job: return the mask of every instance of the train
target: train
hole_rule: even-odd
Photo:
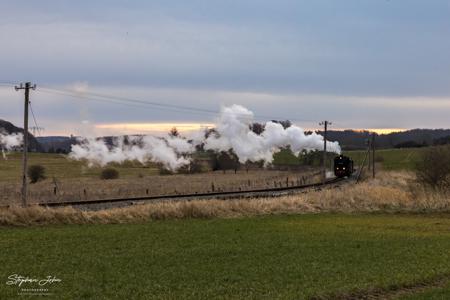
[[[348,157],[343,155],[340,155],[334,158],[334,173],[336,177],[341,178],[345,177],[349,177],[353,174],[354,170],[353,160],[352,159]]]

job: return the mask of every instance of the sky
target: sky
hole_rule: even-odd
[[[19,125],[23,123],[23,91],[15,92],[13,84],[29,81],[38,85],[31,93],[32,108],[38,125],[45,128],[42,135],[97,135],[164,131],[174,125],[183,130],[212,126],[222,105],[241,104],[253,111],[257,120],[288,119],[307,129],[318,128],[320,120],[332,121],[331,129],[381,129],[450,128],[450,1],[428,0],[309,0],[238,0],[142,1],[94,0],[88,1],[42,0],[38,1],[0,0],[0,117]]]

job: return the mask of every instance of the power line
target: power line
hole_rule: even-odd
[[[39,90],[47,93],[51,93],[56,94],[78,98],[86,100],[100,101],[121,104],[129,103],[138,104],[140,108],[142,104],[143,105],[150,106],[154,108],[157,107],[162,110],[181,112],[193,114],[205,114],[216,115],[220,114],[218,111],[206,109],[185,106],[177,105],[166,104],[125,97],[120,97],[90,92],[83,92],[81,93],[71,90],[56,88],[44,87]],[[261,115],[254,115],[255,119],[278,120],[282,120],[287,118],[282,118],[278,117]],[[297,121],[310,122],[314,122],[314,120],[308,119],[288,118],[286,119]]]
[[[91,92],[84,92],[80,93],[75,91],[63,89],[51,88],[45,88],[48,89],[58,91],[75,94],[75,95],[83,97],[85,95],[87,95],[100,98],[109,99],[128,102],[137,103],[146,105],[162,107],[179,109],[191,111],[197,111],[207,113],[214,113],[215,115],[216,111],[205,109],[176,105],[166,104],[149,101],[145,101],[126,97],[120,97]],[[79,95],[82,94],[83,96]]]
[[[47,85],[40,85],[39,91],[51,94],[66,96],[86,100],[117,104],[143,108],[146,107],[152,107],[152,109],[158,109],[164,111],[180,112],[198,115],[205,115],[205,114],[217,116],[220,112],[213,110],[193,107],[160,103],[152,101],[147,101],[126,97],[120,97],[116,96],[84,91],[82,92],[78,92],[73,90],[58,88]],[[254,116],[255,120],[288,120],[302,122],[315,123],[315,120],[310,119],[286,118],[255,114]],[[0,80],[0,85],[13,86],[14,83]],[[346,126],[339,122],[334,125],[340,126],[344,129]]]
[[[41,92],[43,92],[56,95],[61,95],[79,99],[83,100],[98,101],[96,102],[111,103],[118,104],[128,106],[143,108],[150,109],[156,109],[165,111],[180,112],[186,113],[185,111],[178,109],[173,108],[169,108],[153,107],[141,104],[142,105],[140,105],[136,103],[129,103],[112,99],[101,99],[90,97],[88,97],[61,92],[46,90],[41,90]],[[203,115],[202,113],[194,112],[189,112],[192,114],[196,114]]]
[[[46,85],[41,86],[39,90],[41,92],[57,95],[64,96],[86,100],[117,104],[142,108],[145,107],[151,107],[151,108],[165,111],[180,112],[198,115],[211,115],[215,116],[220,115],[219,111],[201,108],[161,103],[150,101],[144,101],[144,100],[127,97],[121,97],[99,93],[91,92],[79,92],[72,90],[53,87]],[[271,116],[256,114],[254,115],[255,120],[288,120],[302,122],[315,122],[315,120],[309,119],[289,118],[285,118],[277,116]],[[0,81],[0,84],[7,85],[12,85],[14,84],[6,81]]]
[[[14,86],[14,83],[8,82],[1,82],[0,80],[0,86],[5,86],[10,87]]]
[[[39,127],[39,126],[36,119],[31,103],[30,101],[29,103],[29,107],[32,114],[33,119],[35,126],[35,127],[31,128],[34,130],[32,131],[37,130],[39,137],[41,134],[41,127]]]
[[[189,113],[202,114],[209,114],[216,115],[220,114],[217,111],[185,106],[164,104],[153,102],[151,102],[135,99],[123,97],[119,97],[108,95],[101,94],[97,93],[91,93],[87,92],[82,95],[76,92],[70,91],[72,90],[54,89],[53,90],[58,91],[63,91],[69,96],[85,99],[100,100],[84,96],[84,94],[90,95],[101,98],[107,101],[115,100],[120,102],[121,101],[135,103],[143,105],[157,106],[161,109],[172,111],[181,111],[185,112],[186,109]],[[258,115],[259,116],[254,116],[259,118],[274,119],[279,119],[281,118]]]
[[[151,107],[166,111],[181,112],[192,114],[201,115],[207,114],[216,116],[220,114],[220,112],[213,110],[186,106],[161,103],[126,97],[121,97],[92,92],[79,92],[72,90],[52,87],[48,85],[44,85],[40,84],[40,91],[42,92],[72,97],[86,100],[99,101],[118,104],[140,107],[147,106],[151,106]],[[284,118],[277,116],[271,116],[255,114],[254,117],[257,120],[287,120],[303,122],[315,122],[315,120],[310,119],[288,118]],[[14,85],[14,83],[4,81],[0,81],[0,84],[9,85]],[[129,105],[132,103],[138,105]]]

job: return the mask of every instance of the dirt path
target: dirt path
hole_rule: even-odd
[[[395,285],[385,288],[375,288],[364,290],[339,294],[333,294],[315,297],[312,297],[311,300],[328,300],[332,299],[345,300],[359,300],[368,299],[372,300],[381,299],[396,299],[400,297],[414,294],[422,292],[432,288],[438,288],[446,286],[450,281],[450,274],[445,274],[426,281],[418,282],[411,284],[399,285]]]

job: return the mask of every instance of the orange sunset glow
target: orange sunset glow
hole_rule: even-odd
[[[214,124],[206,123],[181,123],[177,122],[173,123],[163,122],[165,123],[124,123],[102,124],[95,125],[95,128],[101,130],[115,132],[123,134],[153,133],[165,133],[170,131],[173,127],[177,128],[179,132],[183,133],[212,127],[216,126]]]
[[[101,131],[119,134],[137,134],[144,133],[161,134],[169,132],[174,127],[176,127],[180,133],[187,133],[201,129],[216,127],[214,123],[188,123],[176,122],[172,123],[168,122],[162,122],[160,123],[122,123],[100,124],[95,125],[95,128]],[[402,132],[408,129],[396,128],[368,128],[364,129],[362,128],[352,129],[336,128],[330,130],[344,130],[365,131],[374,132],[378,134],[387,134],[395,132]],[[310,129],[306,128],[304,130],[321,130],[321,128]]]
[[[366,129],[351,129],[349,130],[360,131],[365,131],[374,132],[378,134],[388,134],[396,132],[403,132],[408,130],[409,129],[393,128],[368,128]],[[342,129],[336,129],[339,130],[344,130]]]

